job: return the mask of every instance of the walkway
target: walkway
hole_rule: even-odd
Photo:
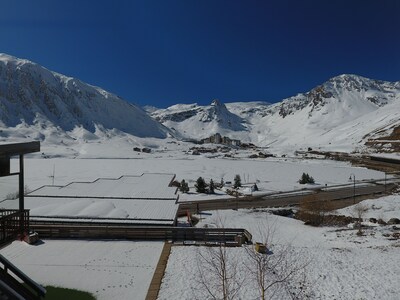
[[[160,258],[155,271],[146,297],[145,300],[156,300],[161,286],[163,276],[164,276],[165,271],[168,260],[171,250],[172,243],[166,242],[165,243],[161,253]]]

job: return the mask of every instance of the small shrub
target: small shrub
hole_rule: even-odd
[[[180,184],[179,189],[182,193],[188,193],[189,191],[189,187],[187,182],[183,179]]]
[[[327,200],[318,200],[315,195],[309,195],[304,198],[300,203],[299,210],[297,214],[296,213],[296,218],[303,220],[306,224],[314,226],[318,226],[323,225],[327,216],[329,212],[333,210],[333,206],[331,202]]]
[[[19,192],[17,191],[15,192],[9,193],[5,196],[5,200],[14,200],[19,198]]]
[[[180,182],[176,180],[174,180],[171,184],[171,186],[176,187],[178,187],[179,189],[180,185]]]
[[[5,200],[14,200],[19,198],[19,191],[17,191],[15,192],[8,193],[5,197]],[[26,184],[24,187],[24,195],[28,194],[30,191],[30,190]]]

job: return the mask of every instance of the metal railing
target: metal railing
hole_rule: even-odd
[[[40,299],[45,296],[46,290],[26,275],[14,265],[3,256],[0,253],[0,280],[4,285],[3,289],[5,293],[9,295],[13,299],[24,299],[31,300]],[[14,276],[10,275],[11,272]]]

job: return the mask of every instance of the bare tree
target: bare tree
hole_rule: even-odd
[[[368,207],[365,205],[361,203],[356,204],[353,209],[354,213],[354,216],[357,218],[356,225],[358,229],[357,235],[361,235],[363,234],[362,227],[362,223],[365,213],[368,211]]]
[[[256,252],[254,245],[248,245],[241,248],[231,248],[222,243],[216,244],[212,247],[199,247],[197,253],[197,280],[196,299],[221,299],[225,300],[238,299],[243,296],[242,292],[246,292],[246,299],[268,299],[272,298],[283,299],[302,299],[308,296],[308,288],[306,273],[306,267],[310,262],[290,245],[274,244],[274,238],[275,226],[271,226],[265,221],[257,228],[263,244],[269,248],[263,253]],[[224,228],[220,218],[217,228]],[[246,282],[246,291],[244,287]]]
[[[233,248],[228,249],[225,243],[219,242],[212,246],[204,247],[199,247],[197,261],[198,281],[200,288],[198,292],[201,299],[216,299],[231,300],[237,298],[244,282],[244,277],[239,278],[239,263],[232,252]],[[223,229],[224,222],[218,217],[217,227]]]
[[[198,274],[199,282],[205,298],[212,299],[217,299],[230,300],[236,298],[245,280],[238,277],[239,266],[231,251],[229,251],[225,245],[220,244],[213,247],[205,247],[199,248],[198,255]]]
[[[277,293],[281,298],[283,290],[286,298],[301,299],[306,297],[306,267],[310,262],[299,256],[290,245],[280,246],[273,244],[273,238],[275,229],[267,224],[258,227],[262,242],[258,244],[266,247],[263,251],[257,250],[255,246],[246,247],[246,251],[249,259],[247,266],[250,276],[250,280],[256,283],[258,290],[258,294],[257,299],[262,299],[273,298]]]

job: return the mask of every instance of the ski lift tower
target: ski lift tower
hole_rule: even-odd
[[[25,143],[4,144],[0,145],[0,177],[11,176],[18,175],[18,191],[19,205],[18,210],[6,209],[0,209],[0,219],[1,223],[0,234],[0,244],[8,241],[23,233],[29,229],[29,211],[24,209],[24,155],[29,153],[40,152],[40,142],[27,142]],[[14,156],[19,156],[19,172],[11,172],[10,167],[10,158]]]

